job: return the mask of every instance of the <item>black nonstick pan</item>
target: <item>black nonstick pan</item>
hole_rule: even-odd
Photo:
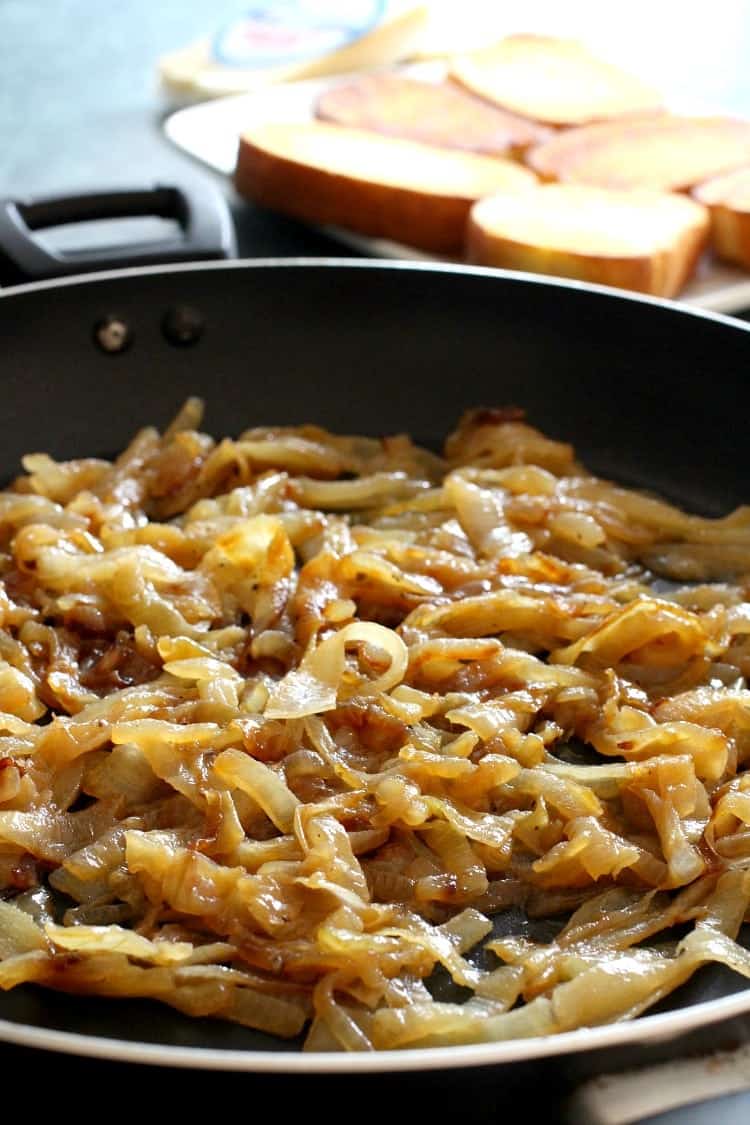
[[[522,406],[531,422],[553,436],[574,442],[583,461],[599,474],[661,493],[697,512],[717,515],[750,498],[746,418],[749,412],[750,324],[588,286],[480,269],[346,260],[273,260],[154,266],[15,286],[0,293],[0,361],[2,428],[0,475],[8,479],[27,450],[46,450],[59,457],[114,453],[141,424],[165,425],[188,394],[206,398],[208,432],[233,433],[252,425],[315,422],[334,430],[378,434],[406,431],[436,446],[466,407],[478,404]],[[22,989],[0,996],[0,1040],[117,1060],[196,1068],[253,1071],[262,1091],[284,1083],[312,1083],[321,1097],[367,1084],[374,1105],[386,1095],[376,1076],[387,1074],[389,1096],[417,1097],[425,1092],[468,1106],[474,1089],[489,1097],[537,1083],[542,1068],[548,1089],[562,1089],[590,1073],[732,1044],[750,1031],[750,990],[729,972],[705,968],[662,1009],[633,1023],[517,1043],[362,1056],[313,1055],[244,1029],[190,1020],[146,1003],[97,1001]]]

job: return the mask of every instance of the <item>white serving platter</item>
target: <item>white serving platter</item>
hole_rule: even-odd
[[[166,136],[183,151],[222,174],[230,177],[235,167],[239,136],[244,129],[265,122],[300,122],[313,119],[316,98],[334,83],[342,80],[342,75],[288,83],[178,109],[167,118],[164,125]],[[678,298],[688,305],[728,314],[750,309],[750,273],[723,263],[706,254],[701,260],[696,275]],[[373,257],[407,260],[435,260],[426,254],[407,246],[380,239],[374,239],[337,227],[326,227],[324,231],[342,243]],[[670,107],[688,112],[701,112],[696,100],[674,80],[672,84],[673,97],[666,90]],[[415,64],[408,68],[410,73],[427,81],[439,80],[445,71],[444,63],[434,60]],[[717,112],[716,93],[701,103],[707,112]]]

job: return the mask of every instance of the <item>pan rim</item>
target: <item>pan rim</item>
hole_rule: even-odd
[[[62,1031],[0,1018],[0,1042],[103,1060],[172,1067],[279,1074],[370,1074],[503,1065],[634,1044],[654,1044],[679,1038],[690,1031],[750,1013],[750,987],[736,993],[669,1012],[643,1016],[631,1022],[580,1029],[549,1036],[489,1043],[358,1054],[248,1050],[155,1043]],[[127,279],[221,271],[279,269],[333,270],[348,269],[394,273],[459,275],[595,294],[608,298],[663,309],[749,333],[750,323],[728,315],[686,305],[674,300],[633,293],[607,286],[535,274],[450,263],[335,257],[266,257],[125,268],[20,284],[0,290],[0,300],[73,287],[87,287]]]
[[[594,294],[638,305],[660,308],[750,333],[750,323],[731,315],[685,304],[677,300],[644,294],[604,285],[524,271],[517,271],[467,264],[394,259],[296,256],[292,257],[269,257],[186,262],[115,269],[70,275],[58,278],[22,283],[0,289],[0,300],[72,287],[93,285],[125,279],[205,272],[303,267],[311,272],[318,269],[350,269],[399,273],[442,274],[510,281],[535,286]]]
[[[668,1012],[639,1017],[631,1021],[500,1042],[356,1053],[299,1052],[171,1045],[49,1029],[0,1019],[0,1042],[99,1060],[181,1068],[276,1074],[367,1074],[456,1069],[513,1064],[637,1044],[643,1046],[669,1042],[722,1021],[750,1014],[750,987],[737,993]]]

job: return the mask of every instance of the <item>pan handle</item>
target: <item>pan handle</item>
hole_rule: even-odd
[[[236,254],[235,235],[226,200],[212,184],[193,182],[189,188],[158,185],[149,187],[26,200],[6,199],[0,203],[0,284],[37,280],[125,266],[161,264],[167,262],[228,258]],[[179,235],[137,244],[59,252],[44,245],[37,235],[46,228],[95,220],[120,219],[153,216],[176,221],[181,229]]]
[[[706,1055],[684,1057],[629,1071],[599,1076],[586,1082],[573,1093],[565,1108],[564,1120],[567,1125],[707,1125],[718,1122],[728,1125],[750,1120],[750,1044],[743,1043],[738,1047]]]

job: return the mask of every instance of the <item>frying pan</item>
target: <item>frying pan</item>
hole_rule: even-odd
[[[208,432],[232,434],[252,425],[316,422],[331,429],[375,434],[404,431],[435,447],[468,405],[519,404],[533,423],[552,436],[572,441],[586,464],[601,475],[658,492],[696,512],[719,515],[750,496],[746,430],[750,324],[588,285],[478,268],[355,260],[285,259],[150,266],[25,284],[0,292],[0,320],[3,435],[0,472],[7,480],[27,450],[47,450],[57,457],[113,454],[143,424],[165,425],[189,393],[206,398]],[[570,1033],[555,1038],[459,1048],[349,1056],[307,1054],[247,1029],[188,1019],[145,1002],[90,1000],[23,988],[0,996],[0,1040],[106,1058],[188,1067],[254,1071],[258,1092],[313,1081],[317,1097],[367,1086],[372,1106],[386,1096],[377,1075],[388,1073],[388,1097],[438,1096],[444,1109],[454,1102],[476,1116],[476,1092],[502,1085],[506,1093],[537,1082],[543,1065],[547,1090],[562,1089],[590,1073],[732,1044],[750,1033],[750,992],[741,979],[720,968],[704,968],[661,1009],[632,1023]],[[510,928],[519,921],[509,913],[497,924]]]

